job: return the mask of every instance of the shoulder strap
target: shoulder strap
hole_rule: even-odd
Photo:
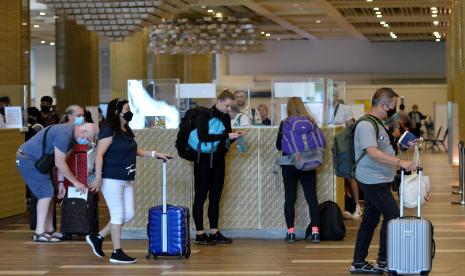
[[[46,144],[46,140],[48,132],[51,128],[53,126],[49,126],[45,131],[43,138],[42,145],[42,155],[45,155]]]
[[[333,121],[334,119],[335,118],[339,108],[340,104],[337,104],[333,114]]]
[[[380,124],[389,134],[389,131],[387,131],[384,125],[381,120],[377,118],[374,116],[368,114],[364,116],[359,120],[362,121],[370,121],[375,129],[376,134],[376,138],[378,138],[379,134],[379,129],[378,124]]]
[[[365,115],[356,122],[354,127],[353,130],[355,133],[355,130],[359,122],[364,121],[369,121],[373,126],[375,130],[376,135],[376,139],[378,139],[379,133],[378,120],[376,117],[369,115]],[[362,153],[356,161],[355,160],[354,168],[355,170],[355,167],[363,157],[367,154],[366,149],[364,149]]]

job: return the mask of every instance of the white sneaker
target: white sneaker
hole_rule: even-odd
[[[355,211],[351,214],[351,218],[353,219],[357,219],[361,217],[363,213],[362,212],[360,208],[360,206],[357,206]]]

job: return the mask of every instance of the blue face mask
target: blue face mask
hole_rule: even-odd
[[[77,139],[76,138],[76,143],[80,145],[88,145],[89,143],[89,141],[85,138],[81,138],[81,137]]]
[[[78,116],[80,117],[76,117],[73,124],[76,125],[80,125],[84,124],[84,117],[82,116]]]

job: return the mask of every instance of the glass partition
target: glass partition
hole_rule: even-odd
[[[254,126],[272,126],[271,117],[272,102],[271,83],[269,82],[260,82],[258,83],[254,83],[250,88],[250,105],[252,109],[252,113],[254,120]]]
[[[339,125],[345,123],[345,119],[343,115],[348,110],[343,110],[351,108],[351,106],[347,105],[345,97],[345,81],[334,81],[328,78],[327,83],[327,112],[326,116],[328,124]],[[340,104],[345,106],[337,106]]]
[[[327,124],[327,104],[328,100],[327,89],[327,80],[320,78],[311,78],[313,79],[297,80],[273,80],[272,83],[273,106],[272,111],[272,121],[273,125],[279,125],[280,122],[287,117],[287,102],[292,97],[297,97],[301,98],[310,114],[312,115],[319,125],[323,125]]]
[[[147,79],[145,80],[128,80],[128,99],[131,110],[134,114],[133,118],[129,125],[134,129],[140,129],[157,127],[162,128],[177,128],[179,124],[179,111],[177,107],[176,92],[177,86],[179,83],[179,79]]]
[[[186,84],[178,84],[177,87],[176,94],[178,110],[180,111],[180,117],[183,118],[187,110],[196,107],[205,107],[210,108],[214,104],[217,95],[216,88],[216,84],[210,83],[188,83]]]
[[[27,121],[28,123],[27,110],[28,106],[27,97],[28,90],[26,85],[0,85],[0,128],[17,128],[22,130],[20,131],[27,131],[28,127]]]

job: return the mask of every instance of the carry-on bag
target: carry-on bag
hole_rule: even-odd
[[[418,193],[417,216],[404,216],[404,203],[405,173],[405,169],[401,168],[400,199],[400,217],[389,221],[387,233],[387,267],[389,275],[410,275],[415,274],[428,275],[432,268],[432,262],[435,252],[435,245],[433,237],[433,224],[428,220],[421,217],[421,193]],[[417,166],[418,182],[419,192],[422,182],[423,170],[419,163],[418,152],[418,146],[416,143],[415,148],[415,159]]]
[[[99,230],[99,220],[98,205],[99,197],[98,193],[88,191],[87,200],[82,198],[69,198],[68,195],[62,200],[61,207],[61,232],[68,237],[71,235],[86,235],[90,233],[97,233]],[[67,160],[68,165],[72,172],[80,182],[87,186],[89,179],[90,171],[88,159],[88,153],[90,150],[87,145],[74,145],[74,151]],[[67,190],[73,185],[65,178],[65,186]]]
[[[61,206],[61,231],[65,236],[69,237],[72,235],[87,235],[91,233],[98,233],[98,198],[96,194],[88,192],[87,200],[82,198],[71,198],[67,197],[63,199]]]
[[[189,224],[190,218],[189,210],[187,207],[170,205],[167,204],[167,183],[166,161],[163,159],[163,181],[162,185],[163,189],[162,194],[163,204],[161,205],[150,208],[148,214],[147,235],[149,240],[147,260],[152,256],[173,256],[189,258],[191,252],[190,245],[190,228]]]

